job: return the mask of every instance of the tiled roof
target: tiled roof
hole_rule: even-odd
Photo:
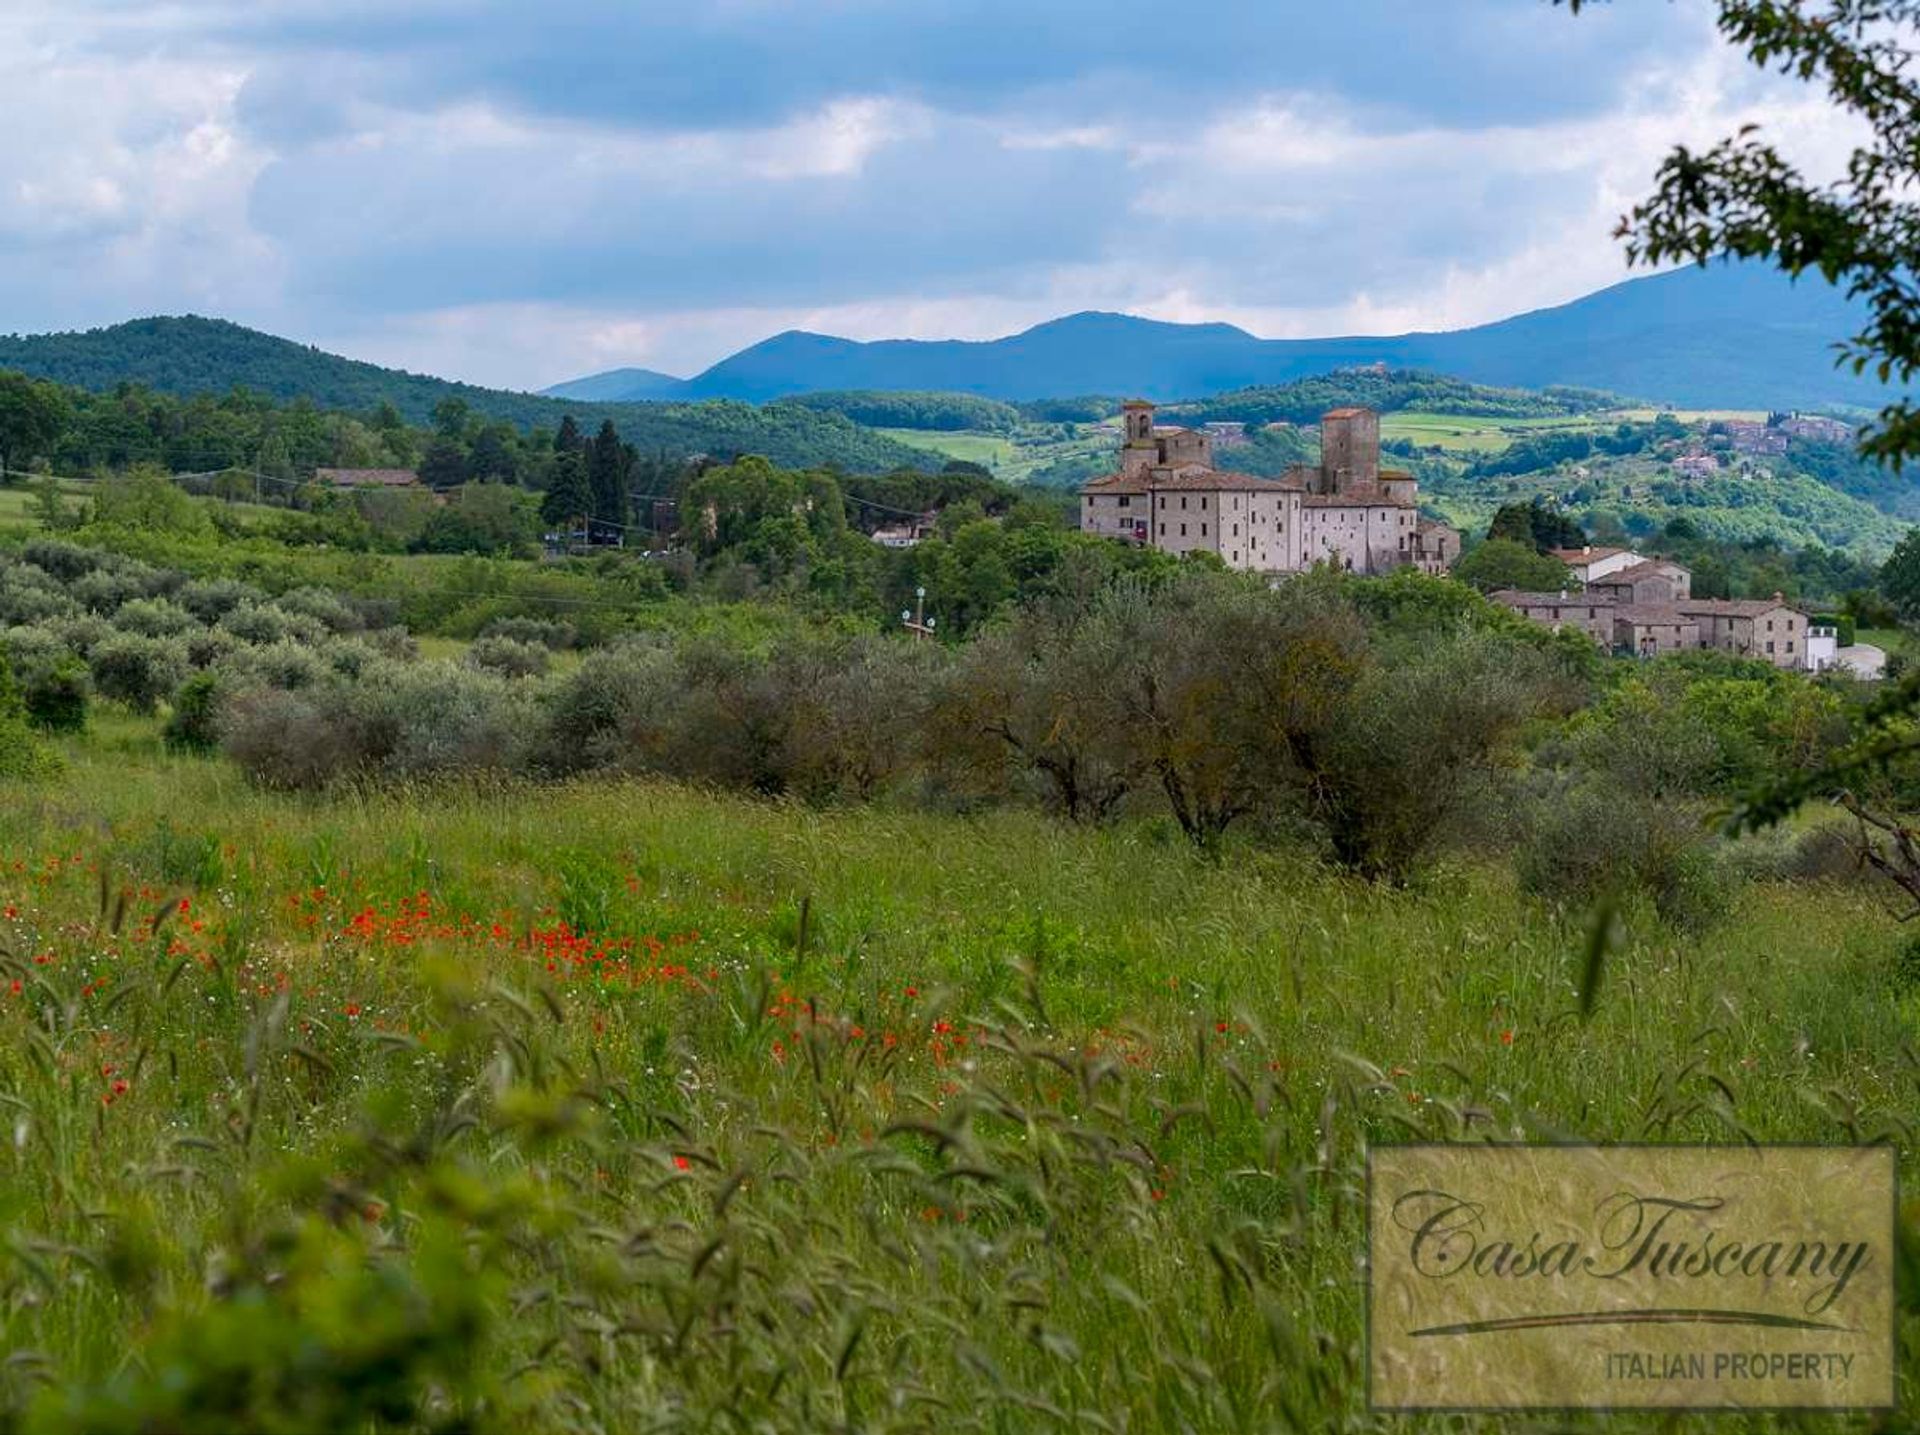
[[[1159,491],[1183,492],[1246,491],[1266,491],[1279,492],[1298,491],[1298,487],[1285,481],[1260,478],[1246,474],[1208,469],[1193,464],[1176,470],[1153,468],[1136,475],[1111,474],[1089,481],[1079,489],[1083,495],[1133,495]]]
[[[1679,565],[1658,559],[1642,561],[1611,572],[1591,580],[1594,585],[1625,585],[1646,578],[1670,579],[1675,572],[1686,573],[1686,569]]]
[[[1405,498],[1390,496],[1370,485],[1352,485],[1347,491],[1336,494],[1308,494],[1303,501],[1305,506],[1315,508],[1365,508],[1374,507],[1407,508],[1416,506]]]
[[[1697,626],[1697,621],[1692,615],[1673,604],[1636,604],[1619,606],[1615,610],[1616,620],[1638,626],[1669,625],[1686,626]]]
[[[1692,599],[1683,600],[1676,604],[1679,609],[1691,615],[1748,618],[1755,618],[1783,609],[1797,613],[1801,611],[1781,599],[1758,600]]]
[[[1511,607],[1570,606],[1586,606],[1612,608],[1616,606],[1615,596],[1590,591],[1548,592],[1517,590],[1499,590],[1490,595],[1492,600]]]
[[[1356,417],[1371,412],[1367,408],[1360,406],[1348,406],[1328,410],[1323,415],[1323,419],[1339,419]]]
[[[1549,554],[1568,564],[1588,563],[1608,557],[1632,551],[1621,547],[1610,547],[1594,546],[1590,548],[1557,548],[1548,550]]]

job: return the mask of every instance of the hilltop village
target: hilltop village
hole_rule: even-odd
[[[1444,573],[1460,555],[1460,533],[1418,512],[1418,483],[1409,471],[1381,467],[1379,415],[1366,407],[1335,408],[1321,417],[1321,463],[1295,466],[1276,480],[1216,468],[1213,433],[1197,428],[1155,425],[1153,404],[1137,399],[1124,404],[1119,469],[1081,487],[1081,530],[1178,554],[1207,551],[1231,569],[1283,576],[1326,564],[1357,574],[1378,576],[1403,568]],[[1820,671],[1836,662],[1836,633],[1785,602],[1781,593],[1761,600],[1694,599],[1689,569],[1620,547],[1552,550],[1570,572],[1569,586],[1559,592],[1496,591],[1493,600],[1542,625],[1582,632],[1607,651],[1641,657],[1712,648],[1790,669]]]

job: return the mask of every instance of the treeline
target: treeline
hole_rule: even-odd
[[[938,459],[865,428],[841,414],[784,401],[759,407],[731,401],[628,405],[574,404],[423,380],[436,396],[422,408],[410,392],[379,384],[343,386],[320,382],[291,396],[275,396],[274,370],[214,365],[206,385],[182,394],[153,382],[121,380],[97,387],[8,372],[0,357],[0,454],[13,469],[41,460],[66,473],[88,473],[149,462],[177,473],[248,467],[275,476],[305,475],[315,467],[410,467],[423,460],[447,413],[456,411],[482,449],[468,457],[480,477],[495,477],[510,462],[538,487],[540,469],[532,458],[551,449],[552,437],[569,417],[590,430],[610,421],[623,441],[641,452],[727,461],[750,452],[787,464],[865,472],[938,467]],[[215,372],[244,374],[246,385],[210,383]]]
[[[1184,423],[1231,421],[1263,424],[1283,421],[1296,424],[1315,424],[1329,408],[1362,404],[1384,413],[1408,410],[1506,418],[1552,417],[1582,414],[1619,406],[1619,398],[1594,391],[1566,388],[1537,391],[1487,386],[1445,376],[1410,370],[1352,369],[1278,385],[1245,388],[1200,401],[1170,405],[1166,411]]]
[[[1012,433],[1025,419],[1013,404],[969,394],[948,392],[822,391],[795,396],[790,402],[810,409],[838,413],[862,425],[934,431],[980,430]]]

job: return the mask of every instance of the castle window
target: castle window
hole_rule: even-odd
[[[1202,510],[1206,510],[1208,501],[1206,496],[1202,495],[1199,500],[1199,505]]]
[[[1200,535],[1203,537],[1207,536],[1207,524],[1203,522],[1200,526]]]
[[[1122,496],[1118,498],[1118,506],[1121,508],[1128,508],[1130,505],[1130,497],[1126,496]]]
[[[1187,525],[1184,523],[1179,524],[1180,536],[1184,537],[1187,533]]]
[[[1180,508],[1183,510],[1187,509],[1188,504],[1187,496],[1183,494],[1181,498]]]

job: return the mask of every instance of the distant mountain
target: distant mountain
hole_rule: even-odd
[[[555,427],[569,413],[589,431],[610,418],[626,441],[647,452],[704,453],[723,458],[754,452],[788,467],[836,466],[855,474],[937,466],[939,459],[860,426],[840,414],[784,403],[757,409],[737,402],[611,403],[561,399],[483,388],[351,360],[222,320],[183,316],[140,319],[102,329],[35,336],[0,336],[0,370],[12,369],[99,393],[129,382],[179,396],[224,395],[240,387],[281,400],[304,398],[321,408],[367,413],[388,401],[411,422],[427,423],[435,406],[448,399],[462,400],[477,414],[525,426]]]
[[[621,368],[555,385],[540,391],[543,396],[594,402],[629,402],[683,399],[690,397],[688,380],[643,368]]]
[[[1747,264],[1692,268],[1625,282],[1568,304],[1461,331],[1309,340],[1264,340],[1227,324],[1173,324],[1108,313],[1076,314],[994,341],[856,341],[791,330],[741,351],[686,382],[678,396],[764,400],[823,390],[952,391],[1014,401],[1093,393],[1135,393],[1164,400],[1192,399],[1370,364],[1442,373],[1483,383],[1533,388],[1566,385],[1615,391],[1681,407],[1767,408],[1835,404],[1875,406],[1885,397],[1880,385],[1834,368],[1833,344],[1857,330],[1862,315],[1841,293],[1814,277],[1792,282],[1766,266]]]

